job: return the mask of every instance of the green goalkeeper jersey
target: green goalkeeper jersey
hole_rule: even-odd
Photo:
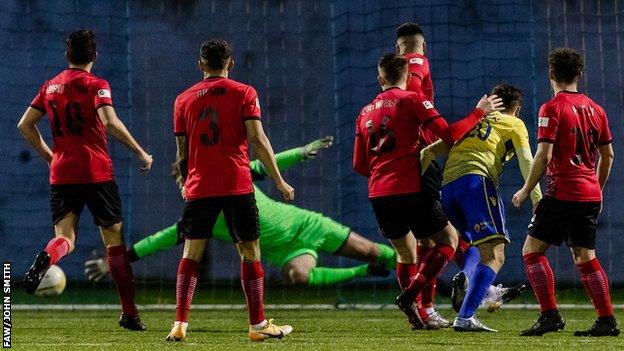
[[[259,215],[260,237],[260,247],[263,257],[280,268],[295,253],[308,253],[316,257],[316,249],[332,253],[341,247],[348,236],[350,229],[316,212],[299,208],[295,206],[271,199],[257,187],[254,184],[254,192]],[[278,153],[275,158],[281,171],[304,160],[298,148]],[[225,222],[224,215],[220,214],[213,230],[213,235],[217,240],[231,242],[232,240]],[[255,181],[266,177],[267,173],[260,161],[254,160],[249,164]]]

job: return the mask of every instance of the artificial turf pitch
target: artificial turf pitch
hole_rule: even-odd
[[[281,340],[271,340],[260,343],[252,343],[246,337],[246,313],[242,310],[203,310],[191,311],[190,332],[187,342],[172,344],[164,340],[175,316],[175,311],[144,311],[141,317],[149,329],[145,332],[132,332],[121,329],[116,322],[117,312],[108,311],[13,311],[13,349],[20,350],[230,350],[383,350],[387,351],[404,350],[562,350],[583,348],[583,350],[624,350],[624,337],[582,338],[572,336],[574,330],[588,328],[595,318],[593,310],[563,310],[562,314],[568,324],[564,331],[539,337],[518,337],[518,330],[528,327],[535,321],[537,314],[535,310],[506,310],[502,309],[492,314],[482,311],[479,315],[487,325],[499,329],[499,333],[457,333],[451,330],[429,331],[411,331],[402,314],[397,310],[269,310],[266,315],[280,323],[291,323],[294,328],[293,333]],[[443,309],[442,314],[450,318],[455,314]]]

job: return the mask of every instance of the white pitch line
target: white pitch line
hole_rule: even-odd
[[[327,310],[344,309],[367,310],[392,310],[397,308],[392,304],[340,304],[336,305],[326,304],[268,304],[264,306],[271,310]],[[12,310],[63,310],[76,311],[119,310],[121,306],[113,304],[17,304],[12,306]],[[197,304],[192,306],[192,310],[242,310],[246,309],[246,305],[242,304]],[[138,305],[139,310],[175,310],[176,306],[172,304],[148,304],[144,305]],[[538,309],[540,305],[534,304],[505,304],[501,309],[512,309],[516,310],[525,309]],[[594,309],[593,305],[589,304],[561,304],[557,306],[561,309]],[[440,304],[435,306],[440,309],[451,309],[451,304]],[[619,309],[624,309],[624,304],[618,304],[613,307]]]

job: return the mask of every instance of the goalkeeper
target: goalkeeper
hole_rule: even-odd
[[[358,277],[371,276],[389,276],[388,267],[393,268],[396,263],[395,251],[387,245],[375,243],[354,232],[349,228],[321,214],[271,199],[254,185],[254,192],[259,214],[261,254],[269,263],[281,269],[282,276],[286,284],[314,286],[327,286],[349,281]],[[177,223],[140,240],[128,249],[128,258],[132,262],[171,248],[183,242]],[[311,158],[315,158],[320,149],[331,147],[334,137],[328,136],[303,146],[276,154],[276,161],[280,170],[284,170]],[[318,267],[318,251],[330,254],[351,258],[368,263],[346,268]],[[98,281],[108,273],[108,267],[104,258],[85,261],[85,272],[90,280]],[[222,213],[218,218],[213,231],[214,238],[227,243],[232,241]],[[261,180],[269,175],[260,161],[254,160],[250,164],[253,181]],[[184,191],[179,176],[175,175],[184,196]]]

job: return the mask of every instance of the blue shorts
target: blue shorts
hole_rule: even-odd
[[[442,193],[442,201],[444,211],[450,221],[461,234],[464,240],[476,245],[494,239],[503,239],[510,243],[505,221],[505,210],[494,183],[489,179],[483,176],[472,174],[467,174],[443,186]]]

